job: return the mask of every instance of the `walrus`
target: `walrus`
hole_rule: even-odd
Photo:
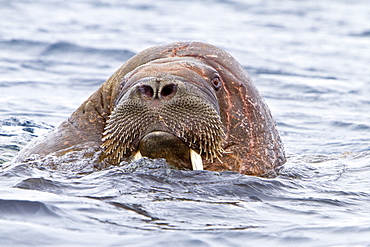
[[[137,54],[127,61],[65,121],[61,125],[45,135],[37,139],[21,150],[16,160],[22,162],[35,153],[40,156],[53,155],[64,155],[75,150],[88,149],[99,153],[98,169],[112,165],[116,165],[140,159],[141,157],[156,158],[164,158],[171,166],[181,169],[219,171],[235,171],[245,175],[266,176],[273,173],[286,161],[282,142],[274,120],[267,105],[255,87],[250,77],[243,67],[228,53],[212,45],[199,42],[177,42],[151,47]]]

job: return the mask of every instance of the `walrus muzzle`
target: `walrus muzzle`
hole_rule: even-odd
[[[203,169],[202,158],[212,161],[221,156],[224,151],[222,147],[224,135],[223,124],[221,120],[217,98],[212,84],[201,78],[194,72],[186,72],[186,77],[178,76],[179,72],[177,70],[175,75],[170,73],[162,73],[148,76],[148,73],[141,73],[141,76],[131,74],[126,78],[120,95],[106,125],[102,140],[103,159],[109,163],[118,164],[123,161],[135,160],[143,156],[151,158],[165,158],[167,162],[176,167],[198,170]]]

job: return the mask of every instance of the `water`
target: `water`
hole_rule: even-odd
[[[102,1],[0,1],[0,245],[22,246],[28,245],[181,246],[310,245],[320,246],[335,245],[370,245],[370,51],[370,6],[366,0],[350,1],[264,1],[260,0],[250,1],[147,1],[141,0],[129,3],[110,0]],[[232,54],[249,72],[271,109],[283,139],[288,160],[278,177],[271,179],[245,176],[230,172],[184,171],[170,170],[164,161],[143,160],[124,167],[111,167],[105,170],[93,172],[87,168],[80,172],[73,170],[81,160],[60,165],[66,169],[56,171],[28,164],[11,163],[12,159],[25,144],[63,121],[125,61],[134,54],[149,46],[178,40],[198,40],[216,45]]]

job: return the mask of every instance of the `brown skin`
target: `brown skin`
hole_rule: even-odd
[[[123,97],[128,97],[126,92],[139,85],[138,80],[152,76],[166,84],[170,81],[176,80],[181,90],[182,85],[199,88],[199,96],[204,98],[206,103],[213,107],[219,114],[225,134],[222,138],[222,147],[224,151],[222,156],[211,161],[202,155],[204,170],[219,171],[234,171],[249,175],[265,176],[273,174],[279,166],[286,162],[282,143],[269,109],[253,84],[249,76],[242,66],[227,53],[218,48],[211,45],[197,42],[178,42],[147,49],[130,59],[120,68],[63,123],[44,137],[35,141],[20,152],[17,161],[23,161],[32,154],[46,155],[56,152],[58,156],[70,151],[80,150],[89,147],[102,152],[102,138],[108,119]],[[165,105],[166,100],[151,101],[152,92],[145,86],[139,90],[139,97],[142,101],[149,100],[151,106]],[[175,158],[164,155],[169,159],[175,159],[171,163],[175,163],[179,160],[178,155],[183,161],[181,167],[187,167],[186,151],[181,151]],[[169,147],[178,145],[179,150],[186,150],[177,140],[175,135],[174,144]],[[212,81],[214,70],[219,75],[219,81]],[[170,94],[178,95],[177,89],[167,89]],[[102,159],[109,160],[109,156],[103,152]],[[140,143],[136,143],[131,149],[139,148]],[[136,150],[132,150],[125,155],[129,157]],[[171,100],[178,96],[172,96],[167,100]],[[173,79],[162,79],[169,76]],[[151,81],[150,87],[155,87]],[[178,76],[174,80],[171,76]],[[168,97],[166,92],[163,98]],[[197,150],[196,144],[193,149]]]

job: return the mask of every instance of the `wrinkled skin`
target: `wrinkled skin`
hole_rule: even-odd
[[[188,157],[188,146],[201,154],[205,170],[218,171],[235,171],[246,175],[271,176],[286,161],[281,140],[268,107],[254,86],[252,81],[242,66],[227,53],[214,46],[198,42],[177,42],[147,49],[130,59],[119,69],[65,121],[58,127],[30,144],[18,154],[17,161],[22,161],[33,154],[46,155],[50,154],[63,155],[68,152],[88,148],[101,153],[101,163],[95,167],[103,167],[132,159],[133,154],[140,149],[144,155],[153,158],[165,158],[172,164],[180,168],[191,168]],[[157,112],[153,117],[153,124],[142,123],[144,127],[138,127],[142,132],[137,132],[138,137],[130,138],[130,133],[136,132],[128,127],[124,135],[131,140],[115,145],[118,139],[112,134],[107,133],[134,124],[113,125],[124,113],[122,105],[132,101],[139,102],[140,107],[144,105],[149,112]],[[190,102],[196,102],[209,109],[184,123],[184,119],[169,126],[163,109],[176,109],[174,102],[184,98],[191,98]],[[214,118],[215,125],[220,125],[222,131],[216,132],[212,138],[218,138],[214,147],[203,147],[197,140],[190,143],[188,139],[200,132],[208,132],[212,130],[209,118]],[[192,129],[203,124],[193,122],[203,116],[208,129],[190,130],[186,137],[176,127],[183,128],[194,123]],[[196,108],[191,103],[192,112],[197,112]],[[123,113],[115,114],[120,108]],[[176,118],[169,118],[168,122]]]

